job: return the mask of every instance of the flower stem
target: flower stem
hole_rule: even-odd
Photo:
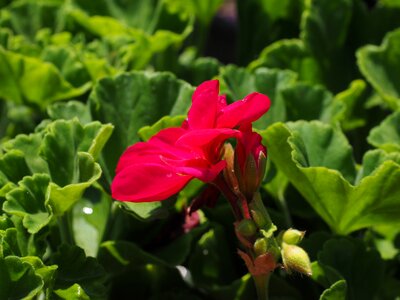
[[[72,225],[72,220],[71,211],[66,211],[63,216],[59,217],[59,222],[58,222],[60,234],[61,242],[67,244],[74,245],[74,241]]]
[[[269,284],[270,274],[266,275],[259,275],[255,276],[254,274],[253,278],[255,283],[257,294],[257,296],[258,300],[268,300],[268,296]]]

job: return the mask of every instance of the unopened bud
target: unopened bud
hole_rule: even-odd
[[[287,230],[283,233],[282,240],[283,242],[287,244],[296,245],[303,239],[305,232],[294,229],[291,229],[293,228]]]
[[[254,251],[257,256],[259,256],[267,252],[268,248],[268,242],[266,238],[260,238],[256,240],[253,246]]]
[[[239,233],[245,237],[251,237],[255,235],[257,231],[257,227],[253,220],[247,219],[243,219],[245,220],[240,221],[237,226],[236,229]]]
[[[301,247],[284,243],[282,245],[282,249],[281,253],[283,262],[285,269],[289,272],[294,271],[310,276],[312,275],[311,265],[309,257],[307,253]]]

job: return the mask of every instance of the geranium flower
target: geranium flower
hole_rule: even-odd
[[[219,84],[217,80],[203,82],[195,91],[192,98],[192,105],[188,113],[188,117],[183,123],[181,127],[168,128],[160,131],[147,142],[140,142],[130,147],[122,154],[116,169],[116,174],[111,187],[113,198],[122,201],[143,202],[164,200],[178,192],[193,178],[197,178],[205,182],[212,182],[226,166],[225,160],[221,160],[221,147],[226,139],[239,137],[242,133],[237,129],[243,125],[255,121],[269,109],[270,102],[267,96],[257,93],[253,93],[241,100],[227,105],[225,96],[219,96]]]

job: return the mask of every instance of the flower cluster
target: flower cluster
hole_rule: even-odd
[[[237,157],[240,173],[244,173],[247,163],[258,164],[260,153],[265,156],[265,148],[261,144],[261,136],[251,131],[251,123],[261,117],[270,108],[270,102],[267,96],[259,93],[252,93],[243,99],[228,105],[225,96],[219,94],[219,83],[216,79],[202,83],[195,91],[192,98],[192,105],[188,113],[187,118],[180,127],[169,128],[162,130],[147,142],[140,142],[128,148],[121,157],[116,169],[116,175],[111,186],[113,198],[121,201],[144,202],[164,200],[178,192],[193,178],[197,178],[207,183],[214,181],[227,164],[221,154],[223,145],[228,138],[237,138]],[[255,188],[249,187],[249,183],[243,183],[243,187],[247,192]]]

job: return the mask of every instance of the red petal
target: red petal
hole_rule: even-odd
[[[217,121],[216,127],[221,128],[234,128],[243,124],[247,123],[251,123],[255,121],[260,118],[263,114],[267,112],[270,107],[270,101],[268,97],[262,94],[258,93],[253,93],[245,97],[243,100],[237,101],[227,106],[221,110],[219,115]]]
[[[126,167],[117,173],[111,185],[112,195],[113,198],[121,201],[140,202],[147,202],[164,200],[177,193],[194,177],[191,176],[175,174],[171,169],[166,166],[154,164],[136,164]]]
[[[214,129],[210,129],[194,130],[189,131],[183,135],[177,140],[176,145],[189,145],[192,147],[202,147],[212,143],[212,144],[216,143],[218,144],[222,143],[226,139],[239,136],[240,132],[237,130],[226,128],[218,128]]]
[[[205,81],[205,82],[198,86],[193,95],[192,100],[192,105],[188,113],[188,121],[189,127],[193,129],[212,128],[216,125],[215,124],[217,113],[219,97],[218,98],[219,88],[219,84],[218,80]]]

